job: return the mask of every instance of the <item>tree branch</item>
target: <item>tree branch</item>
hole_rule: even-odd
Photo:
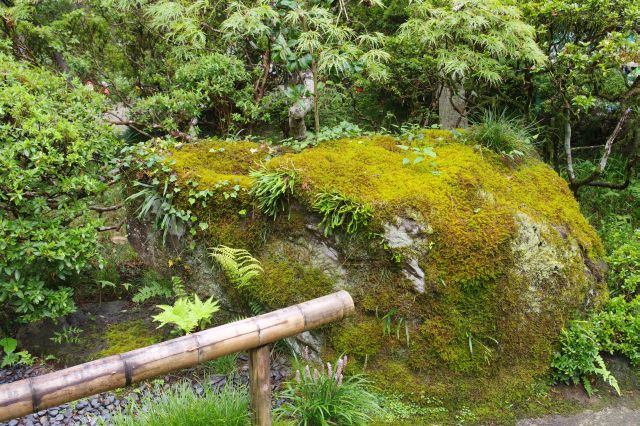
[[[122,203],[106,207],[92,206],[87,207],[91,210],[99,212],[105,212],[114,211],[119,209],[123,207]]]
[[[570,110],[568,106],[565,109],[564,132],[564,145],[566,157],[567,165],[567,169],[569,177],[569,181],[573,184],[576,178],[575,173],[573,166],[572,152],[571,145],[571,134],[572,132],[570,120]]]
[[[121,227],[127,222],[124,220],[119,223],[120,224],[109,226],[105,226],[97,227],[95,228],[97,232],[103,232],[115,230],[120,230]]]

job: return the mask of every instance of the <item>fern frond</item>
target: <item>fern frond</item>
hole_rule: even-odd
[[[222,245],[211,249],[211,257],[215,259],[221,267],[230,281],[238,288],[242,288],[248,286],[253,279],[260,275],[263,271],[260,262],[256,259],[246,250],[233,248]]]

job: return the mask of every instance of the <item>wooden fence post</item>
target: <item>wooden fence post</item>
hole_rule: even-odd
[[[271,426],[272,422],[271,411],[272,405],[271,401],[270,360],[270,349],[268,344],[263,346],[249,350],[249,367],[250,389],[250,400],[253,424],[257,426]]]

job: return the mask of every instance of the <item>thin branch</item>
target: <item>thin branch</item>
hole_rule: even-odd
[[[572,184],[576,180],[575,172],[573,167],[573,163],[571,145],[571,134],[572,132],[570,120],[570,110],[567,106],[565,109],[564,132],[564,143],[567,165],[567,170],[569,175],[569,179]]]
[[[618,122],[613,132],[608,139],[605,145],[605,152],[604,152],[599,165],[599,173],[601,174],[604,170],[608,161],[611,151],[613,143],[618,136],[622,129],[623,125],[627,119],[631,111],[631,108],[627,108]]]
[[[95,228],[97,232],[103,232],[115,230],[119,230],[123,227],[122,226],[127,222],[124,220],[119,223],[120,224],[109,226],[105,226],[97,227]]]
[[[119,209],[123,207],[122,203],[114,205],[105,207],[93,206],[89,206],[89,209],[94,211],[101,212],[105,212],[114,211]]]

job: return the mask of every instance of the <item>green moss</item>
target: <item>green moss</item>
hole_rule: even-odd
[[[236,179],[244,190],[234,201],[217,197],[198,214],[209,223],[208,236],[211,241],[251,249],[262,262],[265,272],[251,289],[251,297],[275,309],[330,293],[336,286],[336,278],[326,272],[344,268],[341,287],[347,287],[356,301],[357,317],[328,331],[329,351],[347,353],[376,371],[377,384],[402,393],[412,392],[416,404],[425,395],[449,401],[453,411],[460,400],[482,399],[491,410],[506,406],[502,403],[525,398],[529,384],[544,372],[559,329],[582,305],[595,280],[586,274],[583,255],[595,260],[603,254],[600,240],[581,212],[565,181],[544,163],[532,158],[517,165],[505,163],[499,155],[459,143],[450,131],[432,130],[420,132],[409,141],[386,136],[366,136],[329,142],[297,153],[289,153],[266,160],[267,151],[257,144],[210,142],[185,147],[173,154],[180,179],[196,178],[202,187],[214,188],[221,179]],[[311,257],[319,254],[303,244],[322,237],[308,230],[322,220],[313,207],[319,193],[338,193],[372,209],[373,217],[367,227],[359,227],[354,236],[338,229],[326,242],[339,251],[340,265],[324,266]],[[295,170],[296,180],[291,203],[275,221],[261,215],[249,193],[249,170],[263,161],[267,170]],[[404,259],[395,265],[381,243],[384,223],[395,223],[397,217],[411,218],[425,227],[422,246],[396,250]],[[373,317],[394,311],[394,324],[407,324],[411,344],[383,334],[382,320]],[[406,259],[414,259],[425,274],[425,293],[417,294],[402,271]],[[398,146],[433,147],[438,157],[403,166],[403,160],[417,155]],[[490,419],[491,415],[478,408],[477,416]],[[245,209],[250,213],[240,218],[238,209]],[[397,377],[403,386],[392,388]],[[477,388],[493,390],[478,395]],[[590,298],[597,301],[603,291]],[[513,391],[522,386],[522,394]]]
[[[162,334],[142,320],[134,320],[118,323],[110,324],[102,337],[106,342],[106,347],[94,355],[95,359],[126,352],[158,343],[161,341]]]
[[[302,264],[291,259],[281,257],[277,258],[269,256],[261,260],[264,272],[250,290],[253,296],[259,301],[271,307],[284,307],[303,302],[310,299],[326,295],[332,292],[334,288],[334,281],[326,274],[322,270]]]
[[[383,335],[383,325],[381,321],[374,318],[364,317],[356,321],[349,321],[339,326],[337,331],[332,338],[331,342],[338,354],[348,354],[355,357],[361,361],[377,354],[382,348],[385,342],[385,338]]]
[[[247,189],[251,184],[251,180],[248,176],[250,170],[258,168],[265,159],[268,153],[268,148],[263,145],[245,141],[231,142],[209,140],[186,145],[172,152],[169,159],[175,160],[173,168],[182,180],[195,179],[200,183],[202,188],[214,188],[219,182],[226,181],[236,183]]]

